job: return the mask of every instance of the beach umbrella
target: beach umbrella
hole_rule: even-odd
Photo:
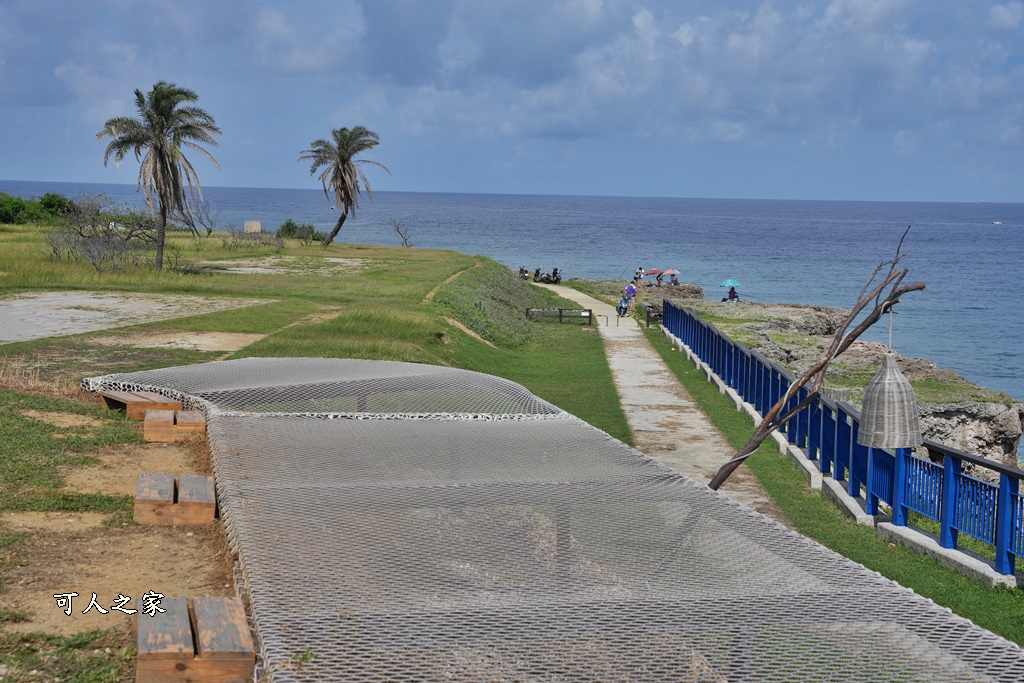
[[[739,282],[733,279],[727,279],[721,283],[720,287],[738,287],[742,285]]]
[[[677,275],[681,274],[681,271],[677,269],[671,268],[664,271],[663,270],[664,274],[671,275]]]
[[[652,269],[645,271],[646,275],[656,275],[661,274],[664,272],[660,269],[656,268],[652,268]]]

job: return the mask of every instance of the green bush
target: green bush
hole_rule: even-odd
[[[321,241],[323,237],[312,224],[301,224],[289,218],[275,231],[275,236],[282,239],[298,239],[307,245],[315,241]]]
[[[27,200],[4,193],[0,193],[0,224],[36,224],[53,225],[57,223],[64,210],[72,205],[71,201],[59,195],[48,193],[38,200],[33,199]]]

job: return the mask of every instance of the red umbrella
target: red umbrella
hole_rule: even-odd
[[[677,269],[671,268],[664,271],[664,274],[673,275],[677,275],[681,274],[681,271]]]
[[[652,269],[646,271],[645,274],[648,275],[657,275],[662,273],[664,272],[660,269],[656,268],[652,268]]]

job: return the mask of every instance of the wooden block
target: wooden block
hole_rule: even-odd
[[[185,598],[165,598],[160,601],[160,606],[167,612],[159,612],[151,617],[140,612],[136,614],[136,622],[138,661],[186,661],[194,658],[194,647],[188,606]]]
[[[128,402],[136,400],[133,394],[129,392],[111,391],[101,391],[100,394],[108,408],[113,409],[121,409],[125,408]]]
[[[240,599],[235,597],[205,597],[193,599],[196,628],[197,658],[204,660],[228,660],[240,662],[248,667],[248,671],[241,669],[239,677],[243,677],[252,671],[255,660],[254,646],[244,608]]]
[[[255,651],[242,603],[238,598],[210,597],[194,599],[191,610],[184,598],[163,598],[161,606],[169,611],[153,616],[137,615],[137,642],[136,683],[222,683],[251,680],[255,662]]]
[[[158,393],[145,391],[130,392],[131,397],[125,403],[127,417],[141,420],[145,418],[146,411],[150,409],[178,411],[182,408],[181,402],[171,400]]]
[[[178,478],[178,494],[177,501],[171,512],[171,518],[175,525],[190,525],[212,523],[216,514],[216,497],[214,481],[213,477],[181,474]]]
[[[171,512],[174,504],[175,480],[173,474],[143,472],[139,475],[133,516],[135,521],[140,524],[172,524]]]
[[[145,414],[143,429],[144,440],[148,442],[158,442],[167,443],[179,440],[179,436],[175,428],[175,414],[174,410],[148,409]]]
[[[206,420],[204,411],[177,411],[175,421],[175,430],[179,436],[185,436],[193,434],[206,434]]]

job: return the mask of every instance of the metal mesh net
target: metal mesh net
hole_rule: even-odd
[[[247,360],[87,379],[90,388],[159,388],[195,397],[206,405],[221,511],[257,630],[264,668],[277,681],[1019,681],[1024,668],[1024,654],[1017,646],[676,473],[506,381],[475,373],[399,363],[316,360]],[[339,410],[332,415],[283,414],[282,405],[307,413],[320,401]]]

